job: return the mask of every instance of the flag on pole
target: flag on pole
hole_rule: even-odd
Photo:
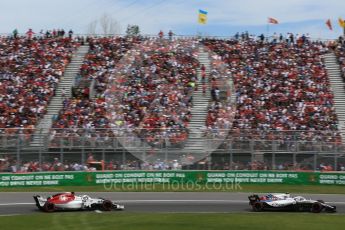
[[[338,21],[341,28],[345,28],[345,22],[340,16],[338,20]]]
[[[199,10],[198,21],[199,24],[206,24],[207,22],[207,16],[208,12],[203,10]]]
[[[273,24],[279,24],[278,20],[274,19],[275,18],[268,17],[268,23]]]
[[[329,18],[326,22],[327,27],[331,30],[333,30],[331,21]]]

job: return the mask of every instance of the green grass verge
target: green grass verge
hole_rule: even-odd
[[[0,192],[51,192],[64,191],[87,192],[255,192],[259,193],[272,192],[306,193],[337,194],[345,194],[345,186],[329,185],[301,185],[271,184],[267,185],[259,184],[261,185],[253,184],[240,184],[240,186],[235,186],[215,184],[192,186],[187,184],[172,185],[166,184],[125,184],[117,187],[97,186],[68,186],[46,187],[28,187],[0,188]]]
[[[150,230],[154,229],[165,230],[180,230],[205,229],[209,230],[218,229],[254,229],[258,230],[265,229],[276,229],[283,230],[288,229],[319,230],[330,229],[334,230],[339,229],[344,229],[345,221],[343,215],[326,214],[296,213],[261,213],[233,214],[201,214],[173,213],[169,214],[165,213],[154,214],[130,213],[54,213],[52,214],[43,214],[15,216],[0,217],[1,229],[4,230],[41,230],[59,230],[63,229],[74,230],[86,230],[90,229],[95,230],[123,229],[138,230]]]

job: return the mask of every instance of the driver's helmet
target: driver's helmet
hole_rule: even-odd
[[[82,198],[83,201],[85,201],[89,199],[90,197],[87,195],[83,195]]]
[[[274,199],[274,196],[271,194],[267,194],[269,195],[263,196],[262,195],[261,200],[270,200]]]
[[[273,200],[275,198],[272,194],[268,194],[267,196],[266,194],[266,199],[269,200]]]
[[[294,197],[294,200],[297,201],[301,201],[305,200],[305,198],[301,196]]]

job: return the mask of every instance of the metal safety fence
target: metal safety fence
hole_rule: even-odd
[[[34,145],[33,130],[19,130],[3,131],[0,135],[0,162],[11,158],[11,163],[18,166],[29,162],[50,163],[57,161],[63,164],[86,164],[90,155],[98,161],[102,161],[118,169],[192,169],[241,170],[345,170],[345,160],[344,147],[337,132],[323,131],[283,131],[228,130],[220,132],[216,130],[201,130],[199,138],[203,143],[203,149],[187,149],[183,141],[177,144],[171,142],[167,136],[156,137],[156,142],[150,144],[145,136],[141,136],[144,132],[123,129],[119,130],[103,129],[52,129],[49,134],[40,136],[43,144],[38,146]],[[139,133],[134,139],[133,135]],[[203,157],[196,158],[199,154]],[[216,151],[213,145],[217,146]]]

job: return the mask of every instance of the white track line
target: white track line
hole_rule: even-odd
[[[229,194],[242,195],[263,194],[269,194],[266,192],[239,192],[235,191],[237,192],[203,192],[201,193],[208,194],[206,193],[219,194]],[[0,192],[0,194],[29,194],[27,193],[34,194],[32,193],[38,194],[42,193],[47,194],[52,194],[56,191],[34,191],[36,192],[28,191],[24,191],[20,192],[14,191],[16,192],[8,191],[2,191],[4,192]],[[304,196],[314,195],[331,196],[335,195],[338,196],[344,196],[345,198],[345,194],[341,193],[297,193]],[[89,194],[110,194],[114,193],[117,194],[138,194],[138,192],[121,192],[113,191],[109,190],[111,191],[99,192],[89,192]],[[147,194],[176,194],[176,192],[142,192],[140,193]],[[198,192],[179,192],[180,194],[187,193],[189,194],[194,193],[200,193]],[[283,191],[281,192],[271,192],[274,193],[287,193],[289,192]],[[84,193],[78,191],[75,193]],[[297,194],[295,193],[289,193],[291,194]]]
[[[327,203],[335,204],[345,204],[345,202],[333,202],[329,201],[324,203],[329,204]]]
[[[174,202],[178,203],[182,202],[199,203],[242,203],[240,204],[244,203],[246,204],[250,202],[246,200],[116,200],[116,202],[131,203],[151,203],[149,202],[156,203],[174,203]],[[332,201],[328,201],[324,203],[331,204],[340,204],[345,205],[345,202]]]
[[[36,203],[0,203],[0,206],[12,206],[27,205],[33,205]]]
[[[179,203],[182,202],[201,203],[248,203],[248,201],[240,200],[117,200],[114,202],[125,203],[156,203],[175,202]],[[0,206],[11,206],[30,205],[35,205],[35,203],[0,203]]]
[[[17,216],[21,214],[2,214],[4,215],[0,215],[0,217],[6,217],[13,216]]]
[[[242,203],[247,203],[250,201],[244,200],[116,200],[116,202],[133,203],[145,203],[143,202],[147,203],[151,202],[155,203],[166,202],[189,202],[206,203]]]

